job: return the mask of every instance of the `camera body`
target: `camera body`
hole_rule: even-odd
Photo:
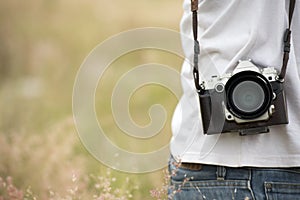
[[[201,113],[203,128],[205,134],[214,134],[230,132],[238,132],[243,135],[262,133],[269,132],[268,126],[284,124],[288,124],[288,119],[286,102],[283,85],[283,82],[278,80],[278,73],[274,68],[268,67],[260,67],[256,65],[250,60],[246,61],[240,61],[234,71],[220,76],[214,76],[209,80],[203,81],[201,85],[202,89],[199,93]]]

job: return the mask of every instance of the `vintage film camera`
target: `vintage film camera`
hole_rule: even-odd
[[[214,134],[228,132],[238,132],[243,135],[262,133],[268,132],[268,126],[288,123],[287,109],[283,85],[281,81],[278,80],[278,73],[274,68],[268,67],[261,67],[256,65],[250,60],[246,61],[239,61],[234,71],[220,76],[214,76],[209,80],[204,81],[201,85],[202,89],[199,93],[201,113],[203,125],[204,134]]]

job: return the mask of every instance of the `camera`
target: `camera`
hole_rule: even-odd
[[[212,78],[201,83],[202,90],[199,91],[201,118],[202,118],[204,134],[214,134],[230,132],[237,132],[244,135],[263,133],[269,132],[269,126],[284,124],[288,124],[288,119],[286,102],[283,84],[283,81],[278,80],[278,73],[276,69],[272,67],[264,67],[256,65],[250,60],[243,61],[239,61],[236,67],[232,73],[227,73],[220,76],[212,76]]]

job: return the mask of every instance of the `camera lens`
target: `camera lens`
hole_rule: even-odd
[[[255,111],[260,108],[263,104],[265,99],[265,96],[263,88],[258,84],[256,82],[250,81],[244,81],[240,83],[233,89],[232,96],[232,100],[235,106],[240,110],[246,113],[251,113]]]
[[[270,108],[272,101],[272,88],[268,80],[262,75],[256,72],[250,71],[244,71],[239,73],[238,73],[231,77],[226,84],[225,88],[226,94],[226,105],[228,110],[235,116],[241,119],[254,119],[264,114]]]

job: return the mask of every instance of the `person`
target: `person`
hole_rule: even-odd
[[[170,143],[171,157],[169,162],[170,180],[170,185],[168,193],[170,199],[203,200],[221,200],[234,199],[253,200],[276,199],[289,200],[300,199],[300,2],[297,1],[293,15],[290,53],[284,84],[289,123],[269,127],[268,133],[246,135],[242,136],[235,132],[208,135],[204,134],[198,94],[194,84],[193,73],[194,46],[192,26],[191,0],[184,0],[183,6],[184,12],[181,23],[182,46],[186,57],[182,67],[181,77],[182,81],[183,94],[174,112],[172,122],[172,131],[173,135]],[[290,0],[250,0],[199,0],[198,7],[198,21],[197,25],[200,50],[198,63],[200,78],[199,83],[215,75],[230,73],[236,69],[238,61],[251,59],[255,64],[262,66],[273,67],[279,71],[281,70],[284,45],[284,33],[289,25],[289,10]]]

